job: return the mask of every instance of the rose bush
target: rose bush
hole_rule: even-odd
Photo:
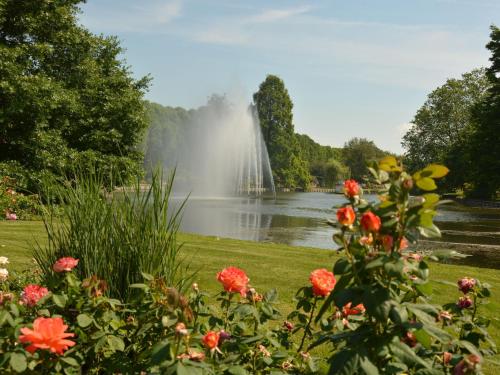
[[[118,373],[213,374],[306,374],[324,372],[331,374],[480,374],[484,356],[496,352],[487,330],[489,321],[480,314],[480,308],[490,295],[488,286],[475,279],[465,277],[457,281],[457,298],[444,306],[430,302],[431,289],[427,261],[423,255],[412,251],[412,245],[421,237],[439,236],[439,230],[432,222],[439,199],[436,194],[426,192],[435,188],[434,179],[444,176],[448,171],[442,166],[432,165],[410,177],[393,157],[387,157],[370,169],[377,183],[385,188],[375,203],[364,200],[358,184],[352,180],[345,183],[347,203],[338,209],[334,241],[345,256],[338,260],[331,271],[325,268],[314,270],[309,274],[309,283],[296,293],[296,309],[285,318],[276,309],[277,292],[273,290],[263,293],[253,288],[245,271],[236,267],[228,267],[213,276],[221,283],[221,292],[216,295],[217,306],[209,302],[209,297],[196,282],[189,291],[183,294],[160,278],[142,273],[143,282],[130,285],[132,291],[126,301],[110,298],[108,282],[96,274],[81,281],[76,272],[81,265],[78,259],[63,256],[47,269],[51,276],[41,278],[47,285],[40,285],[38,280],[21,275],[17,281],[8,271],[8,259],[1,257],[0,300],[0,369],[3,373],[16,372],[80,374]],[[414,186],[425,193],[421,195],[409,194]]]

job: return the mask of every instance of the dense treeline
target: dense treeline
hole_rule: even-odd
[[[442,183],[442,188],[448,190],[463,190],[468,196],[489,199],[496,198],[500,185],[500,150],[497,146],[500,141],[500,30],[492,25],[491,40],[487,46],[491,53],[491,66],[487,69],[477,69],[462,75],[461,79],[450,79],[443,85],[431,92],[423,106],[418,111],[408,132],[404,135],[402,145],[406,149],[405,162],[411,170],[416,170],[433,161],[447,165],[451,172]]]
[[[68,175],[76,164],[89,163],[103,171],[112,171],[114,177],[123,181],[140,172],[142,156],[137,146],[147,125],[142,98],[149,79],[135,80],[119,55],[123,52],[116,37],[95,36],[78,23],[79,1],[28,0],[24,1],[0,0],[0,175],[9,175],[16,178],[22,187],[35,191],[46,175]]]

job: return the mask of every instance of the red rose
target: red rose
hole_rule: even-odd
[[[243,296],[246,296],[249,279],[243,270],[235,267],[227,267],[217,274],[217,280],[222,283],[222,284],[226,292],[239,293]]]
[[[70,271],[77,266],[79,260],[72,257],[62,257],[55,262],[53,266],[53,270],[58,273],[64,272],[68,272]]]
[[[350,206],[345,206],[347,207],[339,208],[337,211],[337,218],[339,223],[344,226],[348,226],[353,224],[355,220],[355,213],[352,207]]]
[[[220,333],[213,331],[209,331],[203,336],[202,341],[205,346],[210,349],[214,349],[218,346],[220,335]]]
[[[344,193],[347,197],[351,198],[359,195],[360,191],[360,187],[358,183],[354,180],[353,179],[349,179],[344,182]]]
[[[472,278],[466,277],[464,277],[457,282],[459,290],[463,293],[466,294],[475,287],[476,283],[476,280]]]
[[[457,303],[457,306],[462,309],[466,309],[472,307],[473,303],[472,299],[471,298],[467,296],[462,296],[464,297],[460,297]]]
[[[364,213],[362,217],[360,222],[363,229],[368,232],[376,232],[380,229],[381,225],[381,219],[371,211],[367,211],[369,212]]]
[[[313,291],[314,296],[326,296],[333,290],[336,283],[336,280],[333,273],[325,269],[317,269],[311,273],[309,279],[312,285]]]

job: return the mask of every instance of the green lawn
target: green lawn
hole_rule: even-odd
[[[314,269],[322,267],[330,268],[338,257],[327,251],[316,249],[218,238],[187,234],[183,234],[179,237],[184,243],[184,254],[194,269],[199,270],[196,278],[201,288],[213,292],[218,291],[220,287],[215,278],[216,273],[226,266],[233,265],[244,269],[250,277],[251,283],[257,290],[264,291],[271,288],[276,288],[280,296],[280,309],[286,315],[293,307],[293,295],[298,288],[308,283],[309,273]],[[492,319],[490,332],[496,340],[496,344],[500,347],[500,299],[499,295],[500,279],[500,270],[451,265],[431,264],[431,277],[434,289],[433,299],[437,303],[451,302],[461,296],[455,285],[456,280],[464,276],[474,277],[491,284],[493,295],[489,304],[483,307],[485,315]],[[42,222],[11,222],[1,221],[0,226],[0,256],[9,256],[11,267],[19,270],[28,268],[31,262],[30,243],[37,241],[43,243],[46,239]],[[486,373],[491,374],[500,373],[500,367],[490,362],[486,367]],[[493,359],[500,363],[500,356],[496,355]]]

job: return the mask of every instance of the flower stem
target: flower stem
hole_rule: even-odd
[[[315,297],[308,321],[306,326],[304,329],[304,333],[302,338],[301,343],[297,351],[298,352],[300,352],[302,349],[304,345],[305,339],[310,328],[311,323],[312,323],[314,311],[317,304],[318,298],[316,295]]]

